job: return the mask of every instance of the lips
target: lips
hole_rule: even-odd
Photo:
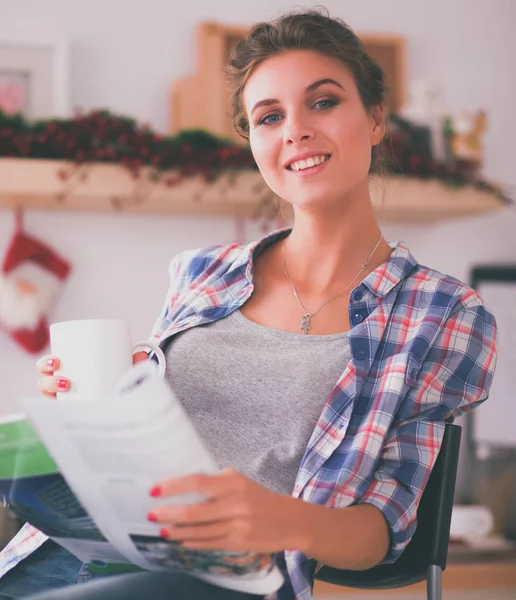
[[[302,171],[324,163],[331,158],[331,154],[322,152],[305,152],[307,153],[300,154],[293,157],[284,165],[286,169],[293,171]]]

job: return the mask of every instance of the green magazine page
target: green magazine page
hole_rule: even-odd
[[[40,440],[36,432],[28,420],[22,415],[15,415],[0,421],[0,480],[12,483],[13,479],[19,477],[28,477],[59,472],[57,466]]]

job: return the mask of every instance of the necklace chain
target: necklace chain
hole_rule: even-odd
[[[302,304],[295,286],[288,273],[285,260],[285,247],[286,239],[282,246],[282,260],[284,273],[286,278],[292,286],[293,293],[297,301],[304,313],[301,318],[300,329],[307,335],[312,328],[310,321],[319,311],[332,301],[343,295],[359,277],[366,268],[381,242],[384,235],[380,234],[380,237],[369,255],[358,272],[348,285],[340,292],[326,300],[313,312],[309,312]]]

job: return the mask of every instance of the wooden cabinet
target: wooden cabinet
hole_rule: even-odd
[[[186,128],[200,128],[208,130],[215,134],[240,142],[241,138],[234,132],[229,115],[229,105],[228,94],[223,70],[233,45],[246,36],[250,27],[230,26],[213,22],[199,23],[196,32],[196,68],[192,75],[179,79],[173,84],[170,109],[171,131],[175,133]],[[393,112],[398,112],[404,103],[405,89],[405,43],[403,38],[398,36],[359,34],[367,51],[384,69],[389,89],[386,100],[386,108]]]

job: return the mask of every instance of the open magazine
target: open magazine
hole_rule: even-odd
[[[108,398],[55,402],[39,397],[20,400],[24,413],[0,420],[0,495],[9,509],[21,519],[32,524],[86,563],[94,573],[112,573],[143,569],[157,571],[181,569],[216,585],[255,594],[271,594],[281,587],[283,579],[271,556],[249,552],[199,551],[184,548],[176,542],[163,539],[159,534],[160,525],[147,521],[147,513],[158,504],[201,502],[203,498],[193,494],[159,500],[149,496],[149,489],[163,477],[179,477],[193,472],[216,473],[218,469],[169,385],[159,377],[154,362],[146,361],[133,366],[121,379],[113,395]]]

